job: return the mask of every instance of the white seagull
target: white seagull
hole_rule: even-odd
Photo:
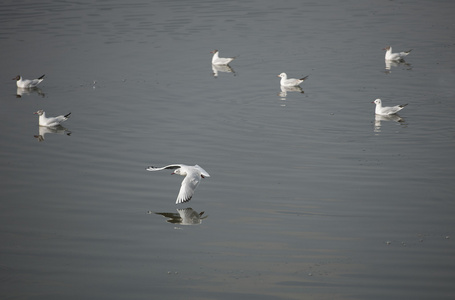
[[[392,61],[400,61],[404,60],[404,56],[405,58],[412,50],[411,48],[410,50],[398,53],[392,53],[392,48],[391,46],[387,46],[387,47],[382,50],[386,50],[385,59],[385,60]]]
[[[210,175],[202,168],[198,165],[192,166],[181,164],[174,164],[161,167],[155,167],[151,166],[146,168],[147,171],[157,171],[166,169],[170,169],[174,170],[172,174],[176,174],[186,176],[182,182],[180,190],[176,200],[176,204],[182,203],[190,201],[192,197],[197,186],[199,185],[201,178],[210,177]]]
[[[372,103],[376,104],[375,113],[375,114],[380,115],[391,115],[395,114],[399,111],[403,109],[408,104],[398,105],[391,107],[382,107],[382,103],[381,99],[376,99],[376,100],[372,102]]]
[[[39,115],[39,125],[42,126],[51,127],[59,125],[68,119],[71,113],[65,114],[67,115],[62,115],[55,117],[51,117],[47,118],[45,114],[45,111],[41,110],[39,110],[36,112],[33,113]]]
[[[307,76],[299,79],[291,78],[287,78],[287,74],[283,72],[284,73],[279,74],[278,77],[281,77],[280,84],[281,86],[290,87],[297,86],[309,77]]]
[[[16,80],[17,87],[22,88],[31,88],[35,87],[44,80],[44,75],[36,79],[28,80],[30,79],[21,79],[23,78],[19,75],[14,78],[11,80]]]
[[[219,56],[219,52],[218,50],[214,50],[214,51],[209,52],[214,54],[212,58],[212,64],[215,65],[226,65],[228,64],[235,59],[235,57],[229,58],[220,58]]]

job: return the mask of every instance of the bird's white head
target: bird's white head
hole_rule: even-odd
[[[286,72],[285,74],[284,72],[280,74],[279,73],[278,77],[285,78],[287,78]]]
[[[177,170],[176,168],[172,174],[173,175],[175,174],[185,176],[186,174],[186,172],[181,169],[183,168],[178,168]]]
[[[375,100],[371,103],[377,104],[375,105],[382,104],[381,98],[380,100],[379,98]]]
[[[39,110],[33,113],[36,114],[40,116],[43,115],[44,111],[43,110]]]

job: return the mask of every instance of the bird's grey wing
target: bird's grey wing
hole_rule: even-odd
[[[195,165],[195,169],[196,167],[200,172],[203,177],[210,177],[209,173],[203,169],[203,168],[198,165]]]
[[[193,195],[196,188],[200,182],[201,178],[198,172],[190,172],[192,173],[188,173],[182,182],[180,190],[178,196],[176,200],[176,204],[177,204],[185,202],[190,201]]]
[[[157,171],[167,169],[177,169],[183,166],[180,164],[172,164],[174,165],[169,165],[162,167],[158,167],[150,166],[145,169],[148,171]]]
[[[50,121],[52,121],[49,123],[60,123],[68,119],[68,118],[62,115],[55,117],[49,120]]]
[[[33,87],[37,85],[42,81],[38,79],[32,79],[31,81],[30,79],[29,85]]]

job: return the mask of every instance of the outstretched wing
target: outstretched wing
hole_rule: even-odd
[[[182,182],[180,190],[178,196],[176,200],[176,204],[177,204],[185,202],[190,201],[192,197],[197,186],[199,185],[201,178],[200,174],[197,172],[192,172],[187,174]]]
[[[145,169],[148,171],[157,171],[167,169],[177,169],[183,166],[182,164],[172,164],[174,165],[169,165],[162,167],[158,167],[150,166]]]
[[[203,177],[210,177],[209,173],[203,169],[203,168],[198,165],[195,165],[195,168],[198,169]]]

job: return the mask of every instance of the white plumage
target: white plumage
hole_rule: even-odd
[[[176,204],[185,202],[190,201],[192,197],[197,186],[199,185],[201,178],[210,177],[210,175],[202,168],[198,165],[192,166],[181,164],[174,164],[161,167],[155,167],[151,166],[146,168],[147,171],[157,171],[166,169],[170,169],[174,170],[172,174],[176,174],[180,175],[185,176],[184,180],[182,181],[180,190],[176,200]]]
[[[380,115],[391,115],[395,114],[399,111],[403,109],[408,104],[398,105],[391,107],[384,107],[383,108],[381,99],[376,99],[376,100],[372,102],[372,103],[376,104],[375,113],[375,114]]]
[[[16,80],[17,87],[22,88],[31,88],[35,87],[44,80],[44,75],[36,79],[28,80],[30,79],[21,79],[23,78],[19,75],[14,78],[11,80]]]
[[[211,53],[213,53],[212,62],[213,65],[226,65],[230,63],[231,61],[235,59],[235,57],[227,58],[220,58],[219,56],[219,52],[218,50],[215,50],[210,52]]]
[[[291,78],[287,78],[287,74],[283,72],[284,73],[279,74],[278,77],[281,77],[280,84],[281,86],[290,87],[298,86],[301,83],[309,77],[307,76],[299,79]]]
[[[67,115],[62,115],[55,117],[46,117],[45,111],[41,110],[39,110],[36,112],[33,113],[39,115],[39,125],[41,126],[45,126],[50,127],[60,125],[60,124],[68,119],[71,113],[65,114]]]
[[[411,49],[407,51],[396,53],[392,53],[392,48],[391,46],[387,46],[387,47],[382,50],[386,50],[385,59],[385,60],[392,61],[399,61],[404,60],[404,56],[405,57],[413,50]]]

